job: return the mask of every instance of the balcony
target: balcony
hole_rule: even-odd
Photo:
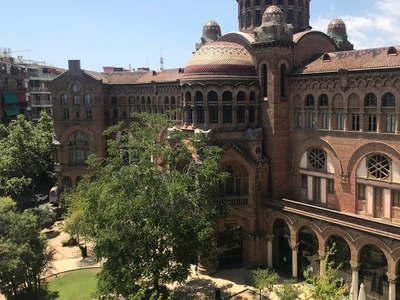
[[[230,197],[221,197],[216,200],[216,203],[219,204],[224,203],[228,203],[230,207],[244,206],[248,205],[248,196],[232,196]]]
[[[33,92],[34,93],[49,93],[49,89],[46,87],[31,87],[29,88],[31,93]]]
[[[52,106],[52,100],[35,100],[37,99],[33,100],[31,98],[31,106],[34,107],[39,107]]]

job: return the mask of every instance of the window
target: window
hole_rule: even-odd
[[[61,105],[68,105],[68,102],[69,104],[67,93],[66,95],[65,93],[61,95]]]
[[[90,105],[91,103],[91,95],[88,93],[84,95],[84,104],[86,105]]]
[[[286,65],[282,64],[280,68],[280,93],[281,99],[285,97],[286,93]]]
[[[115,97],[115,96],[111,98],[111,105],[114,106],[118,104],[117,97]],[[144,97],[142,99],[143,101],[143,105],[144,103]]]
[[[366,185],[364,184],[357,184],[357,191],[358,199],[361,200],[365,200],[366,198]]]
[[[135,99],[132,95],[130,98],[129,96],[129,105],[133,106],[134,104],[135,106]]]
[[[299,128],[303,128],[303,112],[299,111],[297,114],[297,127]]]
[[[277,5],[283,5],[283,0],[277,0]]]
[[[195,101],[196,103],[200,103],[203,102],[203,94],[199,91],[197,91],[195,95]]]
[[[249,10],[246,14],[246,26],[247,28],[251,27],[251,13]]]
[[[92,118],[92,109],[90,108],[88,109],[86,109],[86,119],[91,120]]]
[[[211,102],[217,102],[218,100],[218,96],[216,92],[212,91],[211,90],[208,94],[208,101]]]
[[[385,107],[394,107],[395,105],[395,98],[393,94],[391,93],[386,93],[383,97],[382,102],[382,106]]]
[[[122,109],[122,118],[127,118],[127,112],[126,108],[122,108],[121,111]]]
[[[322,94],[319,99],[319,106],[328,106],[328,96],[326,94]]]
[[[249,96],[250,100],[249,98],[250,102],[251,102],[255,101],[256,97],[256,96],[254,91],[251,91],[250,94],[250,98]]]
[[[314,96],[310,94],[308,96],[307,94],[305,106],[314,106]]]
[[[321,115],[321,129],[328,129],[329,127],[329,113],[326,112],[322,112]]]
[[[204,123],[204,110],[202,106],[198,106],[197,109],[197,123],[202,124]]]
[[[298,0],[298,5],[299,7],[303,7],[303,0]]]
[[[376,113],[369,113],[368,116],[368,131],[372,132],[376,132],[377,128],[377,117]]]
[[[232,100],[232,93],[229,91],[224,91],[222,95],[222,101],[225,102],[231,102]]]
[[[255,6],[260,6],[261,2],[261,0],[256,0],[255,2]]]
[[[339,130],[343,130],[344,128],[344,116],[343,112],[337,112],[336,115],[336,128],[334,129]]]
[[[113,119],[114,118],[118,118],[118,107],[113,107],[112,112]]]
[[[237,102],[245,102],[246,98],[246,94],[242,91],[239,91],[237,94]]]
[[[186,92],[185,95],[185,100],[186,104],[191,103],[191,93],[190,92]]]
[[[390,165],[389,161],[385,156],[381,155],[375,155],[371,157],[370,157],[367,162],[367,168],[369,175],[370,176],[375,179],[387,179],[390,173]]]
[[[250,0],[246,0],[245,5],[246,8],[250,7]]]
[[[387,113],[386,116],[386,132],[390,133],[394,133],[395,131],[395,114],[393,113]]]
[[[375,94],[371,93],[368,93],[365,98],[365,106],[368,107],[372,107],[370,106],[375,107],[377,104],[377,100]]]
[[[223,109],[223,123],[232,123],[232,107],[230,106],[224,106]]]
[[[69,120],[69,110],[70,109],[66,108],[64,109],[63,110],[63,119],[65,120]]]
[[[216,106],[210,106],[209,109],[210,119],[210,123],[213,124],[217,124],[218,122],[218,107]]]
[[[332,179],[327,179],[327,193],[330,194],[334,194],[335,189],[334,188],[334,180]]]
[[[357,131],[361,130],[360,129],[360,114],[358,113],[353,113],[352,116],[352,125],[351,129]]]
[[[79,105],[80,103],[80,96],[78,95],[74,95],[73,98],[74,104]]]
[[[250,123],[254,123],[255,121],[255,106],[253,105],[252,104],[249,108],[249,121]]]
[[[392,190],[391,193],[392,201],[392,205],[398,207],[400,207],[400,190]]]
[[[261,78],[262,84],[262,90],[263,96],[265,99],[268,95],[267,77],[267,67],[264,63],[264,65],[262,65],[262,74]]]
[[[307,128],[315,128],[315,116],[314,112],[308,112],[307,115]]]
[[[87,141],[84,138],[83,134],[79,131],[78,131],[74,133],[73,138],[74,139],[69,142],[69,158],[71,163],[84,163],[86,160],[90,152],[89,145]]]
[[[237,109],[237,123],[245,123],[245,107],[243,106],[238,106]]]
[[[255,13],[255,26],[258,27],[261,25],[262,21],[262,15],[261,10],[256,10]]]
[[[301,174],[301,188],[303,189],[307,189],[308,187],[308,176],[304,174]]]
[[[238,196],[243,194],[242,188],[241,183],[242,185],[241,175],[237,174],[237,170],[236,173],[232,167],[233,166],[228,165],[225,170],[229,175],[225,180],[223,187],[221,192],[222,192],[224,196]]]
[[[272,5],[272,0],[266,0],[266,5]]]
[[[73,84],[72,86],[72,90],[75,92],[79,92],[80,88],[78,84]]]
[[[314,195],[314,201],[319,202],[321,201],[321,178],[317,177],[313,177],[313,185],[314,191],[313,189]]]
[[[175,105],[176,103],[175,97],[173,95],[171,98],[170,104],[171,102],[171,105]]]
[[[288,5],[294,5],[294,0],[288,0]]]
[[[294,14],[293,10],[288,10],[287,15],[287,22],[288,24],[292,24],[293,22],[293,12]]]
[[[303,16],[302,11],[299,11],[298,14],[298,22],[299,28],[302,28],[303,26]],[[301,7],[300,5],[300,1],[299,4],[300,8]]]
[[[169,99],[166,95],[164,99],[164,104],[167,105],[169,105]]]
[[[78,119],[80,118],[80,110],[79,109],[75,109],[75,118]]]
[[[373,189],[374,191],[374,217],[376,218],[380,218],[382,217],[383,203],[383,189],[378,187],[374,187]]]
[[[190,107],[188,110],[188,123],[193,123],[193,111]]]
[[[309,167],[313,168],[315,170],[322,170],[325,168],[326,162],[326,152],[319,148],[314,148],[308,152],[308,157]]]

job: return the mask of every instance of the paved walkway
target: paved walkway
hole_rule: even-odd
[[[255,296],[251,295],[251,291],[244,284],[244,279],[251,275],[251,271],[244,268],[240,268],[227,270],[221,270],[214,275],[196,275],[193,266],[192,272],[185,284],[181,285],[171,285],[170,288],[174,289],[174,298],[182,300],[207,299],[215,299],[215,289],[218,288],[221,292],[222,299],[235,295],[231,300],[250,299],[259,299],[259,296]],[[68,271],[89,267],[99,267],[99,265],[89,258],[82,259],[80,250],[77,246],[71,247],[62,247],[61,241],[69,239],[69,235],[61,231],[58,223],[56,223],[52,230],[47,232],[49,243],[56,251],[55,255],[54,268],[51,273],[54,275]],[[279,298],[273,293],[267,299],[276,300]],[[4,297],[0,296],[0,300],[4,300]],[[90,247],[88,250],[90,256]]]

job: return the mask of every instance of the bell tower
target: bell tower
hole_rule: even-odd
[[[254,29],[261,25],[264,12],[267,8],[274,5],[280,8],[284,14],[286,23],[293,25],[295,33],[311,29],[309,24],[310,16],[310,0],[236,0],[238,3],[238,16],[239,30],[243,32],[253,33]]]

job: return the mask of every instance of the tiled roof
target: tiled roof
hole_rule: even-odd
[[[388,47],[346,51],[329,53],[323,54],[313,61],[293,71],[294,74],[309,74],[314,73],[337,72],[339,69],[356,70],[381,69],[400,68],[400,46],[398,47]]]
[[[104,84],[105,83],[108,83],[108,81],[102,74],[102,73],[97,72],[93,71],[83,70],[83,74],[84,73],[93,78],[97,80],[102,80]]]
[[[148,73],[148,71],[140,70],[136,71],[130,72],[121,72],[105,73],[101,73],[101,77],[102,75],[106,80],[107,81],[103,83],[112,84],[132,84],[137,82],[137,80],[143,76]]]
[[[147,84],[152,82],[153,81],[160,83],[158,82],[176,82],[176,81],[181,79],[183,75],[183,72],[184,68],[177,68],[173,69],[168,69],[161,71],[148,71],[139,78],[137,79],[136,84]]]

